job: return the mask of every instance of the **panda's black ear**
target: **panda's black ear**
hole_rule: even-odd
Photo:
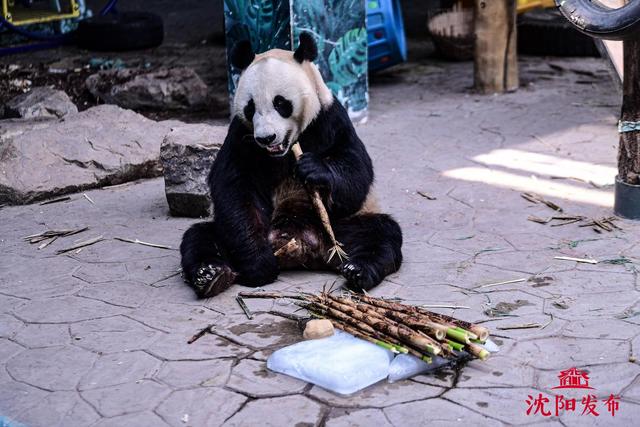
[[[298,48],[294,51],[294,58],[297,62],[301,63],[306,60],[309,61],[314,61],[316,58],[318,53],[316,44],[311,34],[307,32],[302,32],[299,37],[299,44]]]
[[[243,40],[234,44],[231,51],[230,57],[231,65],[239,70],[243,70],[247,68],[253,61],[255,57],[251,44],[249,40]]]

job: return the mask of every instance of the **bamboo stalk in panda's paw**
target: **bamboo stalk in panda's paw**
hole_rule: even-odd
[[[309,194],[315,209],[319,216],[323,226],[330,239],[333,246],[328,252],[329,254],[328,263],[336,254],[341,261],[348,259],[348,254],[342,249],[342,245],[336,238],[332,227],[330,221],[328,213],[324,205],[321,197],[318,191],[314,191]],[[296,159],[299,160],[303,153],[301,148],[298,142],[293,144],[291,149]]]

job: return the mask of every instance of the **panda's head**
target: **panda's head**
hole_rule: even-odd
[[[286,155],[293,143],[324,107],[331,105],[333,97],[313,61],[317,55],[317,46],[309,33],[301,33],[299,46],[294,52],[277,49],[273,49],[258,55],[254,54],[248,41],[238,42],[233,48],[231,54],[231,64],[242,71],[238,83],[233,103],[234,115],[240,118],[252,129],[255,142],[272,156],[279,157]]]

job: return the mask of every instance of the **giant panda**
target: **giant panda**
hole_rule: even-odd
[[[184,280],[193,287],[199,297],[210,297],[223,291],[234,283],[256,287],[274,282],[280,271],[286,269],[332,269],[346,277],[346,285],[355,290],[367,290],[379,284],[385,276],[398,270],[402,260],[402,232],[397,222],[388,215],[375,212],[370,194],[374,176],[371,160],[362,142],[357,135],[345,109],[334,97],[326,85],[313,61],[317,55],[317,47],[311,35],[304,33],[299,37],[299,46],[294,52],[276,49],[255,55],[248,41],[238,42],[231,51],[231,64],[241,72],[233,102],[233,117],[225,140],[213,164],[208,178],[214,209],[214,221],[194,224],[185,233],[180,247]],[[328,259],[327,251],[331,246],[310,200],[308,190],[316,190],[321,194],[337,238],[349,255],[348,260]],[[285,244],[295,237],[298,245],[294,251],[275,257],[274,252]],[[304,153],[297,162],[289,148],[298,141]]]

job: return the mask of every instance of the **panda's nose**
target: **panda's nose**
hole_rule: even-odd
[[[275,140],[276,136],[277,135],[273,134],[271,135],[260,137],[255,137],[256,141],[260,144],[265,146],[268,145]]]

